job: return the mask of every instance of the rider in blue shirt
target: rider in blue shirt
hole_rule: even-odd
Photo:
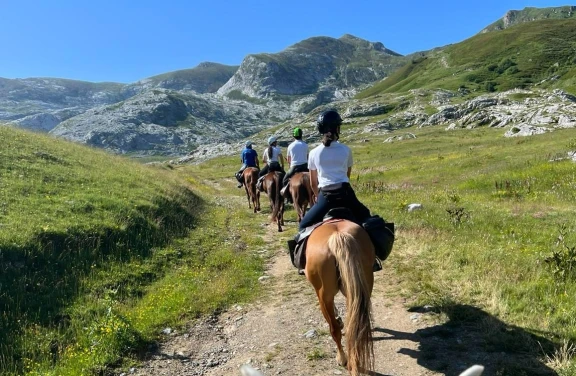
[[[245,147],[242,151],[241,156],[241,162],[243,163],[241,169],[236,173],[236,177],[239,183],[237,187],[241,188],[243,184],[243,171],[248,167],[255,167],[259,169],[259,164],[258,155],[256,151],[252,149],[252,145],[253,145],[251,141],[246,141]]]

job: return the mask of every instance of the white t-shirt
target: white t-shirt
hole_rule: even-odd
[[[273,151],[272,154],[274,154],[270,157],[268,154],[268,147],[264,150],[263,155],[263,159],[266,160],[266,163],[269,164],[272,162],[279,162],[279,156],[281,153],[281,149],[278,147],[273,147]]]
[[[309,170],[317,170],[318,178],[318,187],[321,188],[328,185],[340,183],[349,182],[347,174],[348,168],[353,165],[353,160],[352,153],[349,147],[336,141],[331,143],[330,147],[325,147],[322,143],[310,152],[308,163]]]
[[[307,163],[308,155],[308,145],[304,141],[300,140],[295,140],[288,146],[287,151],[287,155],[290,159],[290,168],[295,166],[300,165]]]

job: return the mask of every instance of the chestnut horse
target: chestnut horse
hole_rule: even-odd
[[[373,266],[375,259],[375,251],[368,233],[360,226],[348,220],[341,220],[334,222],[327,222],[315,229],[309,237],[306,249],[306,258],[305,275],[309,282],[314,286],[319,302],[322,313],[329,325],[331,335],[337,346],[338,352],[336,359],[339,365],[343,366],[348,365],[349,372],[353,376],[368,372],[373,369],[374,359],[371,319],[371,294],[374,280],[373,275]],[[346,298],[347,321],[345,330],[348,360],[342,346],[342,321],[336,317],[334,298],[339,290]]]
[[[284,225],[283,212],[284,214],[284,202],[283,198],[280,193],[282,186],[282,173],[277,171],[275,172],[270,172],[265,175],[262,186],[263,191],[266,192],[269,198],[272,212],[271,216],[271,220],[277,223],[278,228],[278,232],[282,232],[282,225]]]
[[[313,204],[313,193],[310,182],[309,172],[300,172],[302,173],[297,173],[291,177],[289,184],[289,191],[293,201],[293,204],[298,216],[297,222],[300,223],[306,212],[309,206]]]
[[[258,174],[259,170],[254,167],[247,167],[243,172],[243,176],[244,186],[246,194],[248,200],[249,208],[252,208],[251,202],[254,208],[254,213],[257,213],[257,211],[260,211],[260,191],[256,190],[256,185],[258,178]]]

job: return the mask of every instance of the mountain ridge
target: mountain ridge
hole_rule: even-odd
[[[0,120],[8,120],[18,126],[50,132],[58,136],[132,155],[158,153],[168,155],[184,154],[210,142],[233,141],[290,120],[304,118],[326,106],[341,107],[353,98],[357,101],[416,89],[443,90],[466,93],[469,98],[482,94],[538,85],[542,88],[572,90],[576,87],[576,71],[571,68],[576,61],[573,51],[576,41],[576,25],[572,15],[574,7],[528,8],[515,13],[514,24],[510,21],[505,29],[479,33],[461,42],[404,56],[386,48],[382,42],[371,42],[347,33],[338,38],[320,36],[308,38],[293,44],[278,53],[248,54],[238,67],[205,61],[193,68],[159,74],[130,84],[96,83],[62,79],[0,79]],[[394,106],[378,105],[376,110],[366,109],[363,113],[385,114]],[[531,20],[536,12],[542,19]],[[555,19],[550,14],[563,16]]]

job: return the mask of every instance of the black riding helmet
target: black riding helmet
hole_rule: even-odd
[[[321,113],[318,117],[317,122],[317,129],[320,134],[324,134],[330,132],[336,132],[338,127],[342,124],[342,119],[336,110],[330,109],[331,110],[326,110]]]

